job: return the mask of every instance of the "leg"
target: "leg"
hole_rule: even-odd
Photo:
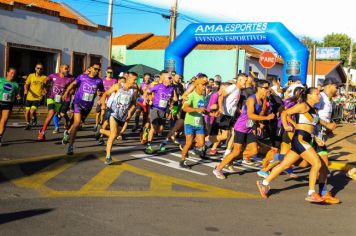
[[[302,153],[301,156],[301,157],[311,165],[311,167],[309,175],[309,190],[314,190],[315,192],[315,187],[316,181],[318,177],[321,166],[321,162],[317,154],[313,148],[309,148],[309,149]]]
[[[191,135],[186,135],[186,142],[183,148],[181,158],[184,161],[185,160],[188,152],[190,148],[193,143],[193,140],[194,136],[190,134]]]
[[[219,171],[220,171],[235,158],[241,153],[242,148],[242,144],[238,143],[234,143],[232,152],[223,159],[219,165],[218,165],[216,169]]]
[[[42,130],[41,128],[41,132],[45,132],[47,128],[47,127],[50,123],[54,115],[54,109],[50,109],[49,111],[48,109],[48,113],[43,125]]]
[[[81,113],[74,113],[74,121],[72,125],[69,134],[70,132],[70,136],[69,143],[71,145],[73,145],[75,140],[77,131],[80,125],[82,117]]]
[[[1,111],[0,112],[1,116],[0,117],[0,137],[3,136],[3,135],[5,131],[7,122],[10,114],[10,110],[3,110]]]
[[[107,158],[111,156],[112,145],[118,134],[118,125],[114,117],[110,117],[110,121],[109,119],[110,125],[110,133],[107,141],[106,152],[106,156]]]

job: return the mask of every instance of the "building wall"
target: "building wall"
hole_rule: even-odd
[[[258,73],[258,78],[261,79],[265,79],[265,77],[266,69],[262,67],[259,63],[259,61],[257,58],[247,57],[246,60],[246,64],[245,73],[248,72],[249,72],[251,66],[252,71]],[[268,69],[268,75],[273,75],[279,77],[277,78],[282,78],[283,65],[281,64],[276,63],[274,67],[270,69]]]
[[[0,9],[0,75],[3,75],[4,71],[5,46],[8,42],[60,50],[62,53],[62,63],[70,64],[72,51],[90,54],[102,55],[102,60],[103,68],[108,67],[109,32],[98,30],[97,32],[93,32],[85,30],[79,30],[75,24],[60,22],[59,18],[33,12],[17,9],[16,8],[12,11],[8,11]]]

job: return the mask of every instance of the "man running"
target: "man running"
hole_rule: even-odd
[[[47,101],[48,113],[43,125],[43,126],[39,132],[37,138],[40,142],[45,140],[45,132],[53,117],[55,125],[55,129],[53,133],[59,133],[58,116],[66,117],[62,110],[62,106],[68,102],[68,98],[64,101],[62,101],[62,97],[64,92],[68,86],[72,83],[74,79],[73,79],[72,75],[68,74],[69,70],[69,65],[65,64],[61,65],[59,73],[52,74],[48,76],[46,83],[48,88],[48,96]]]
[[[81,120],[86,118],[90,112],[94,103],[94,100],[97,93],[99,94],[104,91],[104,87],[102,79],[96,77],[101,69],[101,63],[93,63],[90,68],[89,74],[83,74],[77,77],[75,81],[71,83],[63,95],[62,100],[65,101],[67,97],[74,88],[78,87],[77,91],[76,91],[73,103],[74,105],[74,120],[72,125],[69,130],[64,132],[64,134],[62,142],[65,144],[69,141],[69,147],[68,145],[67,155],[72,155],[74,151],[74,146],[73,146],[78,128],[79,128]]]
[[[154,151],[152,147],[151,144],[154,134],[162,133],[164,129],[164,126],[166,122],[166,109],[171,101],[172,97],[174,102],[178,100],[173,86],[171,84],[172,76],[171,78],[168,71],[164,70],[160,72],[160,80],[163,82],[157,84],[150,88],[145,92],[144,99],[144,103],[146,103],[148,98],[148,93],[154,93],[152,104],[149,114],[150,122],[150,130],[149,130],[147,143],[146,152],[152,154]],[[160,149],[161,152],[165,151],[165,144],[161,142]]]
[[[26,98],[25,107],[26,111],[25,115],[26,125],[24,129],[27,130],[31,130],[31,120],[35,122],[32,122],[32,123],[36,123],[35,114],[35,113],[39,106],[43,96],[45,93],[45,86],[47,77],[46,76],[42,74],[43,70],[43,66],[41,63],[37,63],[35,67],[35,73],[30,74],[27,78],[24,87],[24,94],[27,95]]]
[[[188,100],[184,103],[182,108],[186,113],[184,123],[184,130],[186,138],[186,142],[183,148],[182,153],[181,160],[179,165],[183,168],[189,168],[185,160],[189,150],[192,145],[195,137],[196,145],[196,149],[203,153],[205,141],[204,115],[206,111],[205,106],[205,97],[203,94],[206,88],[207,80],[207,76],[203,74],[194,82],[195,90],[188,96]]]
[[[8,120],[14,104],[15,103],[15,99],[19,100],[20,99],[19,90],[18,84],[14,81],[13,82],[16,72],[17,71],[13,68],[9,67],[6,74],[6,78],[0,77],[0,147],[2,144],[2,138],[6,128],[6,124]]]
[[[111,156],[111,151],[113,142],[116,138],[120,132],[126,121],[130,112],[135,108],[135,100],[137,95],[135,91],[132,86],[135,82],[137,78],[137,74],[134,72],[129,72],[129,74],[125,84],[115,84],[103,94],[100,101],[102,110],[106,110],[106,104],[105,100],[110,94],[114,94],[110,102],[108,105],[111,112],[109,120],[110,130],[100,129],[100,133],[105,135],[109,137],[107,142],[106,151],[106,159],[105,164],[110,164],[113,162]]]
[[[219,165],[214,168],[213,172],[216,177],[220,179],[224,179],[226,178],[222,171],[224,167],[232,162],[234,158],[238,157],[242,151],[243,146],[246,145],[245,151],[243,155],[248,157],[256,155],[258,150],[257,143],[257,139],[253,131],[255,127],[255,123],[259,121],[269,120],[273,119],[275,115],[272,113],[266,116],[260,115],[263,107],[263,100],[267,97],[268,91],[270,87],[268,81],[264,80],[259,80],[256,85],[257,85],[257,90],[255,95],[250,96],[244,106],[241,114],[237,120],[234,126],[235,131],[233,149],[231,153],[225,157]]]
[[[114,78],[113,77],[113,71],[112,67],[108,67],[106,70],[106,75],[103,79],[102,78],[105,91],[106,91],[112,87],[118,81]],[[104,115],[101,111],[100,97],[99,96],[96,108],[96,121],[94,128],[94,132],[96,132],[98,128],[99,125],[102,124],[103,115]]]
[[[142,124],[142,128],[145,127],[146,123],[148,119],[148,104],[144,104],[143,102],[144,100],[143,96],[145,91],[150,85],[151,76],[149,73],[145,73],[143,77],[143,81],[140,84],[138,90],[140,94],[140,96],[137,102],[137,107],[135,117],[135,125],[132,129],[132,132],[135,132],[139,127],[139,118],[142,112],[143,121]]]

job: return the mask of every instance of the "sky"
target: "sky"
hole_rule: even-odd
[[[325,0],[321,1],[305,0],[292,1],[280,0],[250,0],[246,1],[230,0],[178,0],[178,12],[182,14],[178,19],[177,26],[177,34],[184,30],[190,23],[201,22],[224,22],[228,23],[247,22],[281,22],[293,33],[297,36],[308,36],[316,40],[321,41],[326,34],[337,33],[345,33],[356,41],[355,9],[351,4],[352,0]],[[113,22],[114,36],[130,33],[142,33],[151,32],[157,35],[169,35],[169,20],[156,13],[162,13],[169,14],[169,9],[174,0],[114,0]],[[100,24],[107,25],[108,5],[109,0],[58,0],[58,2],[63,2],[69,5],[95,23]],[[134,2],[149,5],[148,7],[138,5],[131,2]],[[140,11],[131,8],[140,8]],[[160,8],[164,10],[156,9]]]

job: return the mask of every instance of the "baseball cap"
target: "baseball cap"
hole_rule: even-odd
[[[287,79],[290,80],[294,81],[292,82],[301,81],[301,78],[297,76],[291,76]]]
[[[343,85],[336,77],[330,76],[331,77],[326,77],[323,83],[323,86],[330,85],[330,84],[334,84],[338,87],[342,87]]]

